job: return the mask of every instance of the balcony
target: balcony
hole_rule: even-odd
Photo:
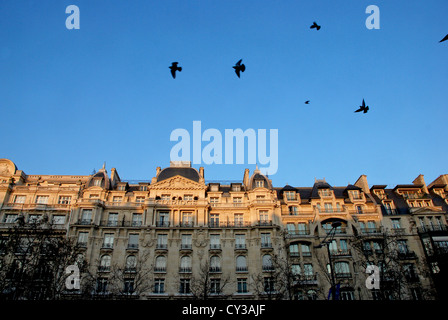
[[[305,236],[309,236],[310,235],[310,231],[308,230],[288,230],[287,233],[286,237],[291,239],[292,238],[296,238]]]
[[[312,274],[308,275],[307,274],[303,275],[298,275],[298,277],[299,279],[295,282],[299,285],[316,285],[318,284],[317,279],[317,272],[316,274]]]
[[[438,232],[446,232],[448,231],[448,227],[445,225],[425,225],[417,228],[419,233]]]
[[[256,226],[271,226],[273,225],[272,220],[258,220],[256,224]]]
[[[264,249],[272,249],[273,247],[272,248],[272,243],[270,242],[262,242],[261,244],[261,248]]]
[[[338,279],[347,279],[352,278],[352,274],[349,272],[338,272],[340,273],[335,273],[335,277]]]
[[[235,244],[235,250],[247,250],[247,248],[246,244]]]
[[[382,229],[380,228],[361,228],[361,234],[364,235],[378,235],[382,234]]]
[[[190,227],[190,228],[194,226],[194,222],[192,221],[182,221],[181,223],[180,221],[179,227]]]
[[[332,257],[342,257],[351,256],[351,251],[348,249],[340,249],[336,250],[330,250],[330,253]]]
[[[93,221],[90,219],[80,219],[82,220],[78,220],[75,224],[76,225],[93,225]]]
[[[168,221],[156,221],[156,227],[165,227],[165,228],[170,226],[170,222]]]
[[[113,243],[103,243],[101,249],[112,250],[113,248]]]

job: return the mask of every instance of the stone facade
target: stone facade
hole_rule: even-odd
[[[272,282],[279,280],[279,271],[285,266],[301,276],[294,279],[288,294],[281,295],[282,299],[326,299],[332,283],[337,285],[339,299],[378,299],[376,291],[366,287],[365,254],[377,250],[377,241],[391,238],[398,242],[399,262],[411,270],[411,278],[402,289],[401,299],[433,299],[443,295],[443,288],[439,284],[446,280],[446,262],[448,233],[446,220],[448,183],[447,175],[443,175],[427,186],[421,174],[409,185],[398,185],[391,189],[384,185],[369,187],[366,176],[362,175],[353,185],[334,187],[324,180],[316,180],[311,187],[274,187],[271,180],[256,170],[251,174],[246,168],[241,182],[227,183],[206,183],[203,168],[195,169],[188,163],[172,163],[166,169],[157,168],[155,177],[147,181],[134,182],[121,180],[115,167],[109,174],[105,167],[91,175],[27,175],[7,159],[0,159],[0,229],[5,237],[9,228],[20,215],[27,220],[47,217],[62,236],[74,239],[82,248],[84,257],[90,263],[90,271],[96,280],[95,294],[104,295],[111,290],[111,274],[116,266],[122,266],[127,273],[122,280],[123,292],[132,292],[138,299],[184,299],[198,297],[198,283],[208,280],[207,298],[230,299],[266,299],[274,297],[279,290]],[[356,241],[364,243],[362,250],[355,246]]]

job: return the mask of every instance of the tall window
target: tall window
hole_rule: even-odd
[[[307,224],[305,223],[298,223],[298,234],[300,235],[304,235],[308,234],[307,229]]]
[[[137,203],[144,203],[145,199],[145,196],[136,196],[135,201]]]
[[[221,261],[219,257],[217,256],[212,256],[210,259],[210,272],[220,272],[221,270]]]
[[[181,240],[181,249],[191,249],[192,247],[192,235],[190,234],[183,234]]]
[[[131,294],[134,293],[135,287],[134,289],[135,282],[134,284],[134,279],[130,278],[126,278],[128,279],[124,279],[124,290],[123,292],[127,294]]]
[[[392,228],[395,229],[400,229],[401,227],[400,219],[398,218],[396,219],[391,219],[392,224]]]
[[[129,234],[129,238],[128,247],[130,249],[136,249],[138,248],[139,238],[139,234]]]
[[[234,214],[234,222],[235,226],[243,226],[244,221],[243,218],[243,214]]]
[[[334,269],[336,276],[341,277],[346,277],[344,278],[350,277],[350,272],[349,263],[345,262],[336,262],[334,265]]]
[[[166,272],[166,257],[164,256],[157,256],[156,259],[155,263],[155,267],[154,271],[157,272]]]
[[[82,247],[86,247],[87,246],[88,238],[88,232],[80,232],[78,235],[78,240],[77,244]]]
[[[113,234],[105,234],[104,237],[103,248],[113,248],[114,236]]]
[[[136,271],[137,261],[136,257],[133,255],[129,255],[126,259],[126,261],[125,270],[130,272],[132,271]]]
[[[167,249],[167,234],[158,234],[157,237],[157,249]]]
[[[302,254],[303,257],[309,257],[311,256],[311,252],[310,245],[306,244],[302,244],[301,246]]]
[[[52,223],[55,225],[64,225],[65,223],[65,217],[66,219],[65,215],[54,215],[52,218]]]
[[[271,237],[270,233],[261,233],[261,247],[264,248],[271,248],[272,246],[271,241]]]
[[[157,226],[160,227],[168,227],[169,225],[169,212],[167,211],[161,211],[159,212],[158,213],[158,217]]]
[[[88,209],[83,209],[82,214],[81,220],[81,224],[90,224],[92,219],[92,210]]]
[[[247,267],[247,260],[245,256],[244,256],[241,255],[236,258],[236,271],[239,272],[246,272],[248,270]]]
[[[290,258],[291,257],[298,257],[299,255],[299,248],[298,244],[291,244],[289,247]]]
[[[210,282],[210,293],[213,294],[219,294],[221,292],[220,279],[211,279]]]
[[[269,220],[268,217],[269,219],[268,211],[266,210],[260,210],[259,213],[260,223],[263,224],[268,224]]]
[[[210,249],[221,249],[220,239],[220,235],[218,234],[211,234],[210,237]]]
[[[96,289],[96,293],[101,294],[107,293],[108,281],[106,278],[98,278],[97,281]]]
[[[219,214],[210,214],[210,226],[213,227],[219,227]]]
[[[137,213],[133,213],[132,218],[132,226],[141,226],[142,224],[142,214]]]
[[[287,191],[285,192],[286,198],[287,200],[291,201],[295,200],[295,192],[293,191]]]
[[[219,198],[217,197],[211,197],[210,200],[211,206],[213,207],[217,206],[219,202]]]
[[[26,197],[25,195],[16,195],[14,201],[14,203],[22,204],[25,203]]]
[[[165,291],[165,279],[157,278],[154,281],[154,289],[153,293],[164,293]]]
[[[108,255],[103,255],[100,260],[100,268],[99,270],[104,272],[109,271],[110,271],[111,259],[112,258]]]
[[[263,180],[255,180],[255,185],[258,189],[258,187],[263,187],[265,186],[264,182],[266,181]]]
[[[118,213],[109,213],[107,225],[110,226],[117,226],[118,224]]]
[[[189,256],[184,256],[181,258],[181,262],[180,271],[182,273],[190,273],[192,271],[191,262],[191,257]]]
[[[262,256],[262,267],[263,271],[272,271],[274,269],[271,255],[267,255],[269,254]]]
[[[185,226],[193,226],[193,213],[191,212],[182,212],[182,225]]]
[[[240,293],[247,293],[247,279],[245,278],[238,278],[237,281],[237,292]]]
[[[180,279],[180,283],[179,292],[181,294],[189,294],[190,292],[190,279]]]
[[[246,248],[245,235],[246,234],[236,234],[235,237],[235,248],[238,249],[244,249]]]

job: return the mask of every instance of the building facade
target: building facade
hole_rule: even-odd
[[[277,187],[257,169],[252,173],[246,168],[241,181],[230,183],[205,182],[204,168],[194,169],[189,163],[175,162],[165,169],[158,167],[152,180],[136,182],[121,180],[115,167],[108,172],[105,167],[90,175],[27,175],[8,159],[0,159],[0,231],[4,239],[20,218],[27,222],[45,218],[61,236],[74,241],[88,264],[92,297],[130,297],[143,299],[326,299],[334,294],[339,300],[406,299],[436,299],[446,297],[444,286],[446,282],[448,249],[447,212],[448,175],[442,175],[429,185],[419,175],[411,184],[395,186],[391,189],[384,185],[369,186],[364,174],[352,185],[332,187],[324,178],[307,187],[291,186]],[[378,273],[365,272],[368,265],[377,266]]]

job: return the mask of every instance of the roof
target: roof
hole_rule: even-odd
[[[157,176],[157,182],[162,181],[175,176],[179,175],[188,179],[198,182],[200,178],[199,173],[196,169],[189,167],[169,167],[160,171],[160,172]]]

